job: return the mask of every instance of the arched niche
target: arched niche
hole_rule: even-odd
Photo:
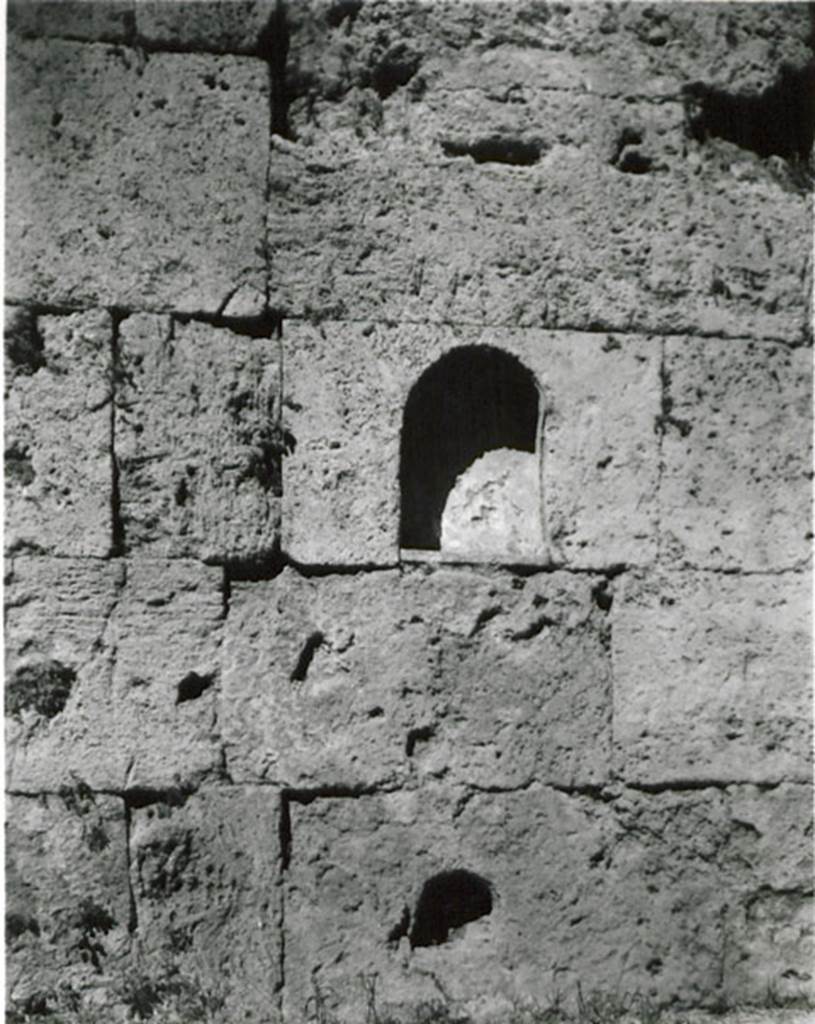
[[[514,356],[491,346],[465,346],[451,350],[427,369],[411,388],[404,410],[400,455],[400,548],[445,553],[443,521],[449,526],[457,516],[470,515],[470,522],[456,538],[458,555],[466,554],[470,536],[476,558],[487,553],[493,557],[535,556],[542,547],[540,511],[538,452],[540,393],[533,374]],[[483,509],[489,506],[492,519],[472,526],[479,518],[478,501]],[[458,503],[451,514],[449,502]],[[494,537],[483,535],[492,529]]]

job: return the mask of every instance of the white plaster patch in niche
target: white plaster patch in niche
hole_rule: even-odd
[[[472,463],[457,479],[447,498],[441,521],[441,549],[443,554],[476,557],[504,557],[528,559],[541,555],[545,551],[541,517],[538,456],[534,453],[502,448],[486,452]]]

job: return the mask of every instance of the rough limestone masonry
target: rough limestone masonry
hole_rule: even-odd
[[[598,990],[636,994],[659,1007],[717,1007],[814,999],[811,694],[812,148],[815,125],[815,31],[808,4],[503,0],[10,0],[8,8],[5,334],[7,1019],[189,1020],[282,1024],[370,1021],[372,999],[398,1013],[434,1003],[477,1020]]]

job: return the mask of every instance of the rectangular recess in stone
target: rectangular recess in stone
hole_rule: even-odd
[[[720,340],[667,339],[665,356],[664,385],[669,404],[662,419],[664,468],[660,489],[662,558],[667,563],[714,569],[778,570],[802,566],[811,556],[810,512],[812,499],[812,350],[754,342],[736,345]]]
[[[214,562],[263,560],[275,550],[278,538],[281,440],[278,424],[281,367],[276,339],[251,338],[195,321],[174,324],[168,317],[136,313],[122,322],[119,333],[120,386],[117,391],[116,452],[119,471],[120,506],[126,550],[158,556],[195,557]]]
[[[292,559],[305,564],[393,564],[398,560],[400,447],[410,443],[401,432],[404,410],[411,391],[424,372],[455,348],[498,349],[531,373],[542,393],[539,402],[543,409],[543,512],[552,546],[539,560],[581,567],[607,567],[621,562],[646,563],[655,557],[656,497],[658,446],[653,424],[659,409],[659,345],[650,339],[561,332],[420,325],[377,325],[334,322],[313,325],[287,322],[284,341],[286,370],[284,424],[297,443],[283,459],[283,548]],[[472,561],[520,561],[509,556],[473,554]],[[427,461],[440,457],[440,443],[428,446]],[[473,431],[474,423],[461,423],[460,433]],[[431,423],[439,411],[430,409],[424,419]]]
[[[614,687],[614,738],[623,779],[645,785],[672,785],[697,781],[773,783],[808,780],[811,776],[811,578],[809,574],[749,575],[667,571],[625,575],[611,613]]]
[[[269,86],[267,65],[259,59],[195,54],[155,53],[94,43],[79,44],[60,40],[17,40],[11,37],[8,57],[7,184],[7,297],[16,301],[215,313],[227,306],[230,315],[254,315],[263,311],[265,288],[264,232],[266,171],[269,139]]]
[[[610,670],[606,614],[594,602],[595,579],[553,572],[524,579],[460,568],[304,578],[288,568],[270,583],[233,583],[222,657],[222,702],[219,715],[230,775],[237,781],[273,783],[290,787],[344,786],[350,789],[404,783],[412,778],[438,778],[485,787],[512,788],[538,779],[565,786],[602,784],[607,778],[610,754]]]
[[[184,981],[179,1008],[186,1015],[199,1006],[202,1019],[267,1023],[279,1019],[277,994],[281,986],[281,925],[279,833],[279,796],[271,787],[225,787],[200,790],[178,804],[155,802],[131,809],[130,874],[145,978],[158,990],[168,971]]]
[[[6,840],[6,1007],[19,1010],[21,1020],[29,1016],[24,1010],[40,999],[55,1016],[76,1008],[71,999],[101,1012],[119,1003],[118,990],[129,970],[130,916],[125,810],[121,798],[67,788],[59,794],[30,796],[9,795],[5,796]]]
[[[219,569],[184,560],[133,560],[127,562],[127,580],[111,620],[110,642],[115,652],[113,675],[113,703],[119,745],[128,752],[127,788],[171,788],[182,782],[220,773],[220,750],[216,706],[219,677],[219,650],[223,612],[222,574]]]
[[[109,728],[111,709],[111,651],[107,641],[107,626],[124,580],[124,567],[119,563],[97,560],[19,556],[10,561],[5,586],[6,615],[5,648],[6,771],[8,788],[33,792],[54,791],[76,776],[94,788],[115,789],[123,784],[127,768],[127,754]]]
[[[62,556],[107,556],[113,545],[112,497],[113,480],[112,445],[112,327],[108,312],[98,311],[62,316],[38,316],[18,307],[5,307],[5,492],[6,496],[5,541],[7,552],[32,550]]]

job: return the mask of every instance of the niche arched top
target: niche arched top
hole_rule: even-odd
[[[494,347],[478,345],[454,348],[423,372],[408,394],[402,425],[400,460],[400,548],[438,552],[459,557],[514,559],[535,558],[542,550],[538,448],[540,395],[534,376],[515,356]]]

